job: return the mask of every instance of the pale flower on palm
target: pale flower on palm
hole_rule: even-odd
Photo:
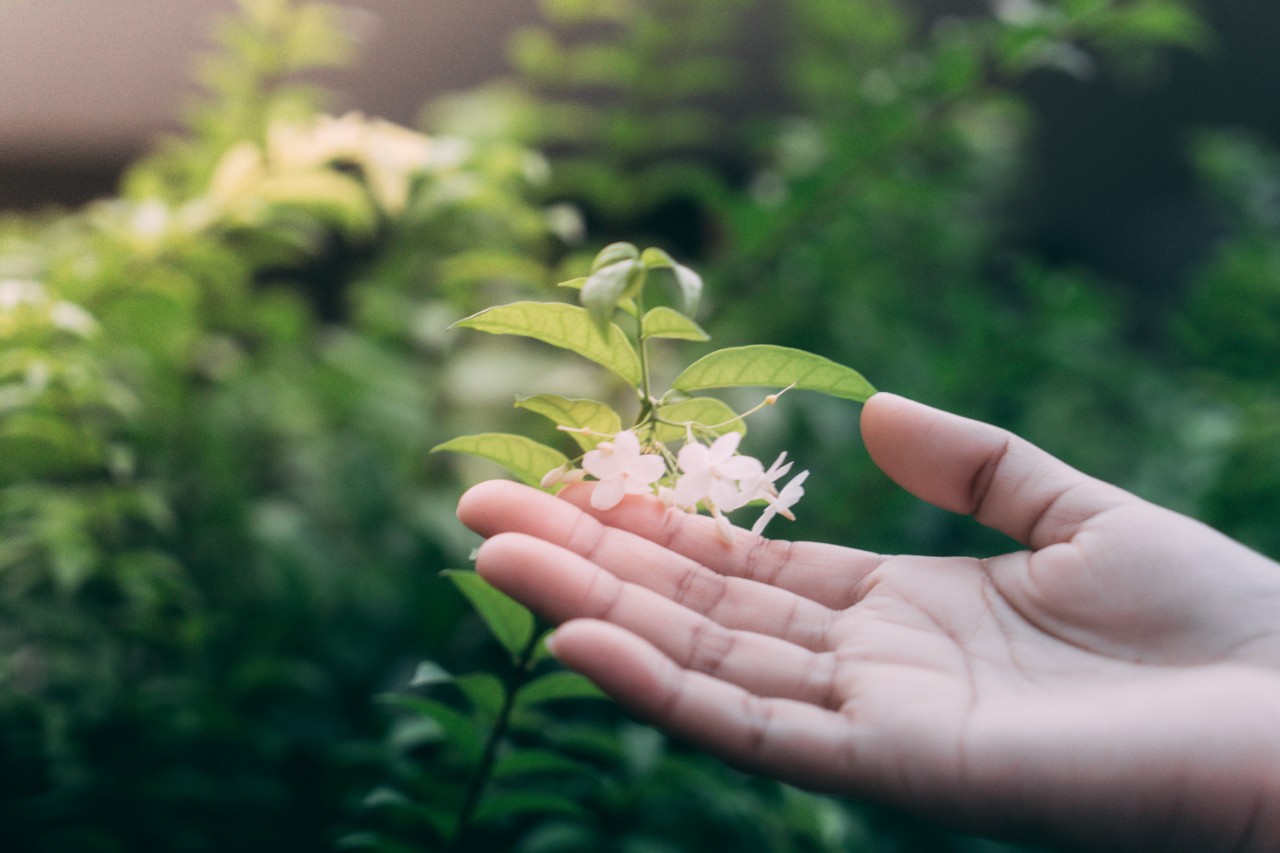
[[[666,462],[660,455],[643,453],[639,440],[634,431],[626,430],[616,434],[612,441],[602,442],[583,456],[582,466],[585,471],[600,481],[592,491],[591,505],[598,510],[606,510],[615,506],[628,494],[645,494],[651,492],[653,484],[663,477],[666,472]]]
[[[794,516],[789,509],[804,495],[803,483],[809,475],[809,471],[803,471],[786,484],[776,495],[765,494],[767,505],[761,515],[752,528],[752,534],[761,535],[765,527],[774,516],[780,514],[792,521]]]
[[[687,441],[679,452],[677,460],[682,473],[674,488],[673,504],[692,510],[701,502],[714,511],[729,512],[741,507],[753,499],[754,483],[765,476],[763,466],[757,458],[735,454],[741,438],[741,433],[731,432],[717,438],[709,447],[694,441]]]

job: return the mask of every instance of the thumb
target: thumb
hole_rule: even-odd
[[[1006,430],[945,412],[891,394],[878,393],[864,405],[861,422],[863,438],[871,457],[887,475],[912,494],[944,509],[974,516],[979,522],[1002,532],[1034,550],[1070,540],[1084,523],[1102,511],[1139,500],[1125,491],[1088,477]]]

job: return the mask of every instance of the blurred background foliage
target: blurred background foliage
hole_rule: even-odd
[[[1018,208],[1036,170],[1030,86],[1056,75],[1142,87],[1182,51],[1213,52],[1214,31],[1182,0],[1005,0],[947,15],[901,0],[541,0],[543,22],[513,39],[511,76],[424,106],[421,132],[355,114],[333,117],[306,72],[351,60],[340,7],[316,2],[241,0],[200,71],[206,89],[185,130],[129,170],[118,195],[76,210],[0,218],[0,811],[13,849],[60,851],[438,849],[446,843],[438,810],[458,802],[501,691],[485,678],[442,687],[418,662],[512,682],[502,653],[439,570],[466,565],[471,542],[451,516],[460,489],[490,471],[427,451],[458,432],[528,428],[510,402],[531,386],[586,396],[590,373],[536,346],[448,331],[454,319],[511,297],[546,298],[600,246],[617,238],[665,246],[708,280],[704,324],[720,346],[753,342],[800,346],[859,369],[878,386],[1013,429],[1091,473],[1200,518],[1274,557],[1280,548],[1280,152],[1240,129],[1202,127],[1183,152],[1213,208],[1212,250],[1158,303],[1093,270],[1064,264],[1016,240]],[[821,798],[739,775],[596,702],[571,698],[512,721],[497,743],[500,774],[458,849],[539,851],[818,850],[994,850],[869,807]],[[849,405],[796,393],[753,423],[750,452],[767,459],[784,447],[814,472],[796,524],[774,533],[889,551],[990,553],[1010,543],[901,494],[865,458]]]

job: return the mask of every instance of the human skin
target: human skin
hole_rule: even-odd
[[[872,458],[894,481],[921,498],[1006,533],[1026,549],[985,559],[876,554],[830,544],[772,541],[738,530],[730,547],[717,536],[712,519],[666,508],[653,498],[632,496],[606,512],[590,508],[588,483],[553,496],[509,482],[485,482],[463,495],[458,516],[485,538],[476,567],[490,582],[557,624],[552,651],[636,714],[742,768],[811,789],[886,804],[961,830],[1075,850],[1280,851],[1280,565],[1200,524],[1086,476],[1006,431],[887,394],[877,394],[862,409],[862,436]]]

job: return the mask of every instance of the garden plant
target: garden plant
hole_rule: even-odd
[[[743,774],[628,717],[546,653],[546,626],[467,568],[475,540],[453,516],[459,494],[478,479],[510,475],[552,491],[575,479],[594,479],[599,506],[639,492],[715,518],[725,540],[739,527],[890,552],[988,554],[1007,547],[998,535],[915,502],[880,476],[858,443],[856,409],[876,385],[1013,429],[1090,473],[1205,520],[1272,557],[1280,553],[1279,443],[1280,153],[1240,130],[1203,127],[1185,152],[1222,226],[1211,251],[1157,304],[1088,269],[1039,256],[1014,240],[1010,222],[1034,174],[1036,111],[1024,83],[1048,74],[1156,85],[1171,54],[1214,50],[1212,31],[1184,0],[1004,0],[940,14],[905,0],[540,0],[540,23],[514,36],[508,77],[425,104],[419,128],[342,109],[312,73],[359,60],[339,4],[302,0],[238,0],[197,72],[204,89],[184,125],[129,168],[116,195],[75,209],[0,215],[0,814],[11,849],[49,851],[804,851],[995,851],[1005,847]]]

